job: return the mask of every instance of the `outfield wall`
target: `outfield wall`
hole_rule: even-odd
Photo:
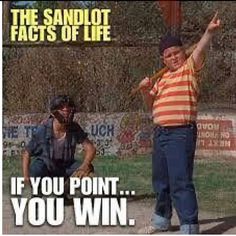
[[[153,126],[150,114],[146,113],[76,113],[75,118],[89,135],[89,138],[94,141],[97,147],[97,154],[102,156],[105,155],[113,155],[126,158],[135,155],[151,154],[152,148],[152,138]],[[212,158],[219,159],[223,158],[236,160],[236,113],[203,112],[199,112],[197,124],[198,126],[198,137],[196,154],[197,158]],[[25,115],[5,116],[3,118],[3,156],[8,157],[20,155],[21,151],[29,140],[36,128],[38,124],[47,118],[48,114],[29,114]],[[81,153],[81,148],[79,145],[77,151]]]

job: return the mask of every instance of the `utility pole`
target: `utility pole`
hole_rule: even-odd
[[[11,2],[9,1],[3,1],[3,42],[7,42],[9,41],[10,27],[10,8]]]

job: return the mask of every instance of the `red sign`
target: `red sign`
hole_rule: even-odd
[[[216,150],[218,149],[223,151],[226,150],[236,150],[236,146],[235,144],[236,138],[236,134],[234,134],[233,129],[233,124],[232,120],[203,120],[199,119],[197,124],[198,128],[198,132],[197,147],[199,149]]]

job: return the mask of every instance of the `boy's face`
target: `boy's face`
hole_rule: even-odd
[[[59,123],[64,124],[68,124],[73,121],[74,112],[73,108],[72,108],[67,105],[63,105],[62,107],[52,113],[55,118],[57,119]]]
[[[164,64],[172,71],[175,71],[181,67],[184,63],[186,59],[186,55],[185,52],[182,47],[177,46],[173,46],[173,47],[168,48],[164,50],[163,57]]]
[[[65,105],[58,110],[61,115],[66,119],[68,119],[70,115],[70,114],[72,111],[72,110],[69,106]]]
[[[58,110],[58,111],[61,116],[62,119],[63,117],[63,123],[66,123],[67,124],[71,122],[72,120],[71,121],[72,116],[71,118],[73,111],[73,109],[67,105],[65,105],[59,109]]]

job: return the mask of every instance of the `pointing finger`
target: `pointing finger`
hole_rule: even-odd
[[[218,12],[217,10],[212,20],[212,22],[216,22],[218,18]]]

